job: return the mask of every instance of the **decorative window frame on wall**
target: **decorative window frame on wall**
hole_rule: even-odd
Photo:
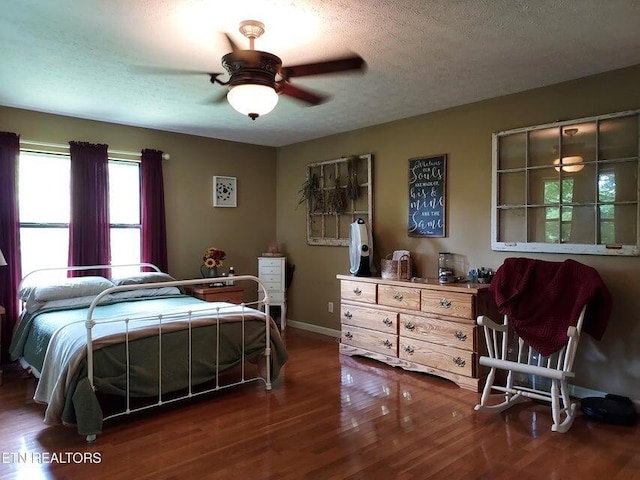
[[[372,203],[373,195],[372,154],[364,154],[308,164],[306,168],[306,180],[301,192],[303,196],[301,202],[306,202],[307,230],[307,241],[309,245],[342,246],[349,246],[350,232],[350,225],[359,218],[364,219],[370,232],[373,232],[373,216]],[[309,185],[316,185],[312,193],[308,189]]]
[[[492,137],[493,160],[491,249],[499,251],[632,256],[639,256],[640,196],[640,109],[622,112],[511,130],[494,133]]]

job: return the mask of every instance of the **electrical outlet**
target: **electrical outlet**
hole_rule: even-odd
[[[334,309],[334,305],[333,302],[328,302],[328,311],[329,313],[333,313]]]

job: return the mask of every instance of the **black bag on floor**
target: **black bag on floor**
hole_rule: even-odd
[[[581,410],[587,417],[604,422],[617,425],[632,425],[636,423],[637,419],[637,413],[633,403],[629,398],[612,394],[608,394],[604,397],[589,397],[581,399]]]

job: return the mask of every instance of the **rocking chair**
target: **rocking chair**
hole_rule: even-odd
[[[477,317],[477,324],[483,327],[487,351],[479,360],[479,364],[489,368],[480,403],[474,407],[476,411],[499,412],[528,399],[546,401],[551,404],[553,423],[551,429],[555,432],[567,432],[576,417],[576,403],[571,401],[567,381],[575,376],[572,370],[580,335],[583,330],[599,341],[605,330],[611,310],[611,296],[596,270],[573,260],[550,262],[525,258],[508,258],[496,273],[489,289],[495,297],[498,310],[504,317],[501,325],[485,316]],[[501,392],[502,401],[495,403],[493,392]]]
[[[502,324],[495,323],[489,317],[483,316],[478,317],[477,322],[484,330],[488,356],[482,356],[479,360],[479,364],[490,368],[479,404],[474,407],[476,411],[498,413],[518,403],[531,399],[551,402],[553,423],[551,431],[565,433],[571,426],[576,416],[576,403],[570,400],[567,379],[574,377],[572,367],[585,314],[586,305],[581,312],[576,326],[569,326],[567,332],[568,344],[560,350],[546,357],[542,356],[521,338],[517,337],[517,352],[512,360],[509,359],[509,342],[510,332],[508,316],[504,315]],[[517,379],[518,374],[531,375],[550,381],[550,391],[544,389],[545,380],[541,381],[542,387],[537,386],[519,385]],[[495,384],[497,370],[506,370],[506,381],[504,386]],[[490,404],[492,390],[504,393],[503,401],[496,404]]]

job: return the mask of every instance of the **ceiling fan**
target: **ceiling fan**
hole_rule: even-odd
[[[232,51],[222,57],[222,65],[229,76],[228,81],[222,81],[219,77],[226,74],[162,69],[143,67],[145,71],[180,73],[207,73],[211,82],[230,87],[228,92],[216,100],[221,101],[227,99],[234,109],[248,116],[253,120],[268,113],[275,108],[279,95],[289,96],[311,105],[317,105],[327,101],[329,97],[295,86],[290,82],[290,78],[327,74],[346,71],[365,71],[366,63],[360,56],[356,55],[319,62],[284,67],[280,58],[271,53],[255,50],[254,43],[265,31],[264,24],[254,20],[247,20],[240,23],[240,31],[249,41],[249,49],[240,49],[227,33],[224,33]]]

